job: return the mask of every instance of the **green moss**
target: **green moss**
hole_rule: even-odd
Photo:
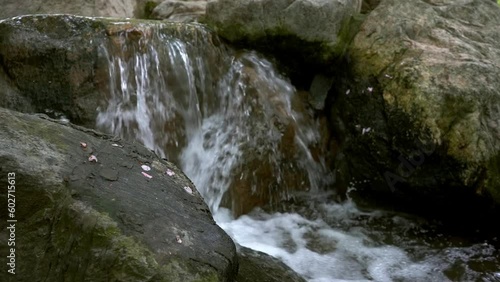
[[[147,19],[151,19],[151,17],[153,10],[160,4],[154,1],[148,1],[145,3],[144,10],[144,17]]]
[[[355,36],[358,32],[361,25],[366,17],[366,15],[356,14],[344,20],[338,34],[337,41],[336,46],[335,44],[334,54],[339,57],[344,56],[348,48]]]

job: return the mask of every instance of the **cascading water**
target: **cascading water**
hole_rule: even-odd
[[[97,124],[100,129],[142,143],[160,155],[177,163],[192,180],[210,207],[218,223],[240,244],[263,251],[280,258],[310,281],[401,281],[500,280],[499,253],[489,241],[482,244],[452,242],[445,236],[407,216],[382,212],[361,212],[351,201],[341,204],[326,201],[329,197],[320,191],[332,181],[321,158],[312,154],[310,149],[320,141],[318,126],[291,84],[276,72],[271,63],[254,52],[236,52],[226,47],[211,33],[199,25],[147,24],[131,26],[122,22],[109,32],[109,41],[100,49],[101,65],[107,68],[109,80],[101,85],[107,99],[99,108]],[[309,191],[307,204],[300,207],[292,206],[280,213],[271,214],[258,210],[235,219],[232,214],[246,213],[253,207],[268,204],[272,205],[290,197],[291,191]],[[427,233],[433,233],[438,239],[431,238]]]
[[[103,130],[139,141],[162,157],[166,157],[179,164],[196,185],[213,211],[217,210],[224,194],[233,182],[245,180],[240,186],[249,187],[257,194],[257,186],[263,182],[245,168],[245,160],[253,159],[256,165],[267,165],[267,185],[279,191],[264,199],[275,197],[287,197],[290,185],[282,179],[285,169],[307,173],[302,187],[317,189],[326,179],[324,165],[313,158],[308,147],[319,141],[319,136],[313,122],[291,108],[295,92],[294,88],[274,71],[270,63],[251,52],[236,54],[218,43],[209,45],[205,43],[216,41],[210,33],[199,26],[176,26],[182,32],[163,32],[161,26],[144,25],[115,34],[101,50],[104,59],[107,63],[110,75],[108,100],[99,110],[97,125]],[[281,199],[272,199],[275,203]]]

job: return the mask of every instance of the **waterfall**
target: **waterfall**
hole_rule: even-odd
[[[260,204],[275,204],[284,199],[289,199],[291,191],[317,190],[326,184],[329,179],[322,159],[312,155],[309,149],[319,143],[318,125],[304,106],[294,108],[293,104],[304,104],[289,81],[280,75],[269,61],[254,52],[237,52],[223,45],[217,37],[201,25],[155,24],[140,24],[133,27],[118,23],[110,34],[107,43],[100,48],[101,65],[107,66],[110,81],[103,87],[106,99],[98,110],[97,125],[100,129],[141,143],[153,150],[160,156],[177,163],[192,180],[213,212],[217,210],[226,194],[228,199],[225,205],[234,209],[237,214],[243,213]],[[256,199],[241,199],[250,196]]]
[[[108,41],[100,47],[97,74],[102,74],[97,83],[105,98],[98,109],[97,125],[100,129],[144,144],[159,155],[177,164],[193,181],[212,211],[217,222],[237,243],[278,257],[311,282],[340,281],[497,281],[500,276],[500,253],[491,242],[457,243],[455,237],[441,233],[439,228],[407,215],[378,211],[360,211],[351,200],[339,204],[329,200],[331,192],[321,192],[332,182],[320,154],[312,152],[318,149],[320,140],[318,125],[304,101],[287,79],[280,75],[269,61],[255,52],[231,50],[202,25],[158,23],[125,23],[116,23],[108,31]],[[280,201],[288,199],[294,191],[308,191],[304,206],[297,206],[274,213],[259,211],[246,215],[253,208],[265,205],[277,205]]]

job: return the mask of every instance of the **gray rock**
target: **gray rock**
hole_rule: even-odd
[[[319,74],[314,77],[311,86],[309,90],[310,95],[309,98],[309,102],[314,109],[319,110],[323,110],[328,93],[331,88],[334,78],[330,77],[320,74]]]
[[[68,1],[60,0],[35,0],[28,3],[23,1],[9,0],[4,0],[2,3],[2,8],[0,11],[0,19],[29,14],[69,14],[85,16],[116,17],[133,17],[137,14],[138,1],[118,0],[99,0],[95,1],[77,0]]]
[[[281,52],[298,54],[317,63],[324,63],[342,54],[351,38],[349,30],[350,22],[353,15],[360,11],[361,1],[327,0],[243,0],[239,1],[227,0],[209,1],[207,6],[206,23],[215,29],[218,34],[231,42],[244,43],[246,47],[251,47],[259,49],[270,50],[277,54]]]
[[[154,8],[150,17],[154,19],[165,20],[176,22],[196,22],[201,17],[205,15],[207,0],[167,0],[164,1]]]
[[[63,114],[74,122],[90,127],[94,126],[97,108],[100,95],[95,83],[96,69],[98,54],[97,49],[106,37],[105,24],[101,22],[95,22],[89,19],[71,16],[46,16],[40,15],[22,17],[0,21],[0,53],[2,57],[0,76],[0,82],[4,79],[10,90],[0,92],[0,106],[7,107],[18,111],[37,112],[55,111]]]
[[[76,277],[82,281],[234,281],[237,270],[236,250],[232,241],[215,223],[204,201],[189,179],[171,163],[161,160],[141,145],[128,143],[94,131],[69,124],[63,125],[44,116],[28,115],[0,108],[0,177],[6,184],[8,173],[15,173],[16,219],[16,256],[18,260],[16,271],[16,281],[35,281],[42,277],[48,281],[72,280]],[[111,182],[99,176],[105,170],[114,170],[121,176]],[[152,168],[148,173],[152,178],[143,175],[139,159],[144,161]],[[11,281],[8,271],[1,271],[0,281]],[[7,244],[0,244],[1,253],[8,253]],[[1,189],[0,198],[7,199],[7,189]],[[169,176],[164,173],[167,168],[175,172],[175,176]],[[8,230],[4,228],[0,232],[0,237],[6,238]],[[1,209],[0,216],[7,219],[7,209]],[[88,158],[93,154],[99,161],[91,163]],[[186,193],[185,186],[191,187],[192,194]],[[130,167],[122,166],[123,163],[135,164]],[[112,146],[117,141],[124,147]],[[86,142],[86,149],[79,142]]]
[[[332,91],[332,110],[331,119],[337,131],[333,135],[340,137],[348,168],[340,174],[349,173],[358,190],[372,191],[400,196],[410,202],[428,208],[433,205],[444,207],[459,198],[473,206],[471,201],[480,195],[485,199],[493,198],[496,203],[500,203],[500,132],[497,125],[500,117],[500,14],[497,5],[490,1],[442,1],[384,0],[369,15],[356,36],[350,49],[352,72],[345,83]]]
[[[238,275],[236,281],[239,282],[280,282],[284,281],[291,282],[303,282],[307,281],[278,259],[261,252],[244,247],[239,247],[238,252],[240,265]]]

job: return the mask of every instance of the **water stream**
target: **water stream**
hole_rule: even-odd
[[[497,239],[478,241],[456,238],[439,230],[438,225],[407,215],[376,210],[362,211],[350,200],[340,203],[334,201],[334,195],[324,189],[334,181],[320,155],[314,153],[313,149],[320,141],[319,124],[288,80],[279,74],[268,60],[252,51],[235,51],[227,47],[202,26],[190,25],[146,24],[124,29],[117,24],[116,31],[100,49],[101,64],[107,67],[109,80],[104,87],[106,100],[99,108],[97,126],[101,129],[141,143],[155,151],[159,156],[167,158],[178,164],[193,181],[212,211],[218,224],[239,244],[262,251],[279,258],[310,281],[500,281],[500,256]],[[263,204],[269,206],[280,207],[278,212],[270,213],[258,208],[236,219],[234,215]],[[275,203],[296,197],[293,205],[281,206]]]

